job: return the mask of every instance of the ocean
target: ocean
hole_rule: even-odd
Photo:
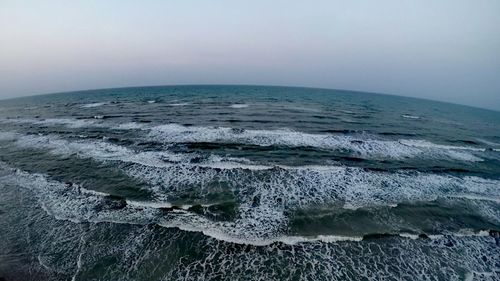
[[[500,239],[494,240],[500,229],[500,112],[413,98],[338,90],[257,86],[167,86],[108,89],[54,94],[0,101],[0,276],[1,280],[385,280],[500,280]]]

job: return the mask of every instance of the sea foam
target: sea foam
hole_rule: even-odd
[[[166,143],[199,142],[232,143],[240,143],[263,146],[280,145],[294,147],[311,147],[349,152],[357,156],[376,159],[399,159],[420,157],[421,158],[449,158],[464,161],[481,161],[482,159],[472,153],[484,151],[484,149],[468,147],[458,147],[434,144],[430,142],[421,140],[402,140],[398,141],[374,139],[364,136],[321,134],[313,134],[284,129],[278,130],[237,130],[225,127],[188,127],[176,124],[167,124],[150,128],[149,138]]]
[[[229,107],[237,109],[246,108],[250,106],[247,104],[233,104],[229,106]]]
[[[350,154],[354,156],[370,159],[390,159],[401,160],[414,158],[431,159],[450,159],[471,162],[475,162],[484,160],[477,154],[485,151],[485,148],[436,144],[426,140],[403,139],[399,140],[386,140],[373,135],[351,135],[317,134],[308,133],[286,129],[267,130],[243,129],[237,129],[226,127],[205,127],[185,126],[177,124],[169,124],[153,126],[131,122],[119,124],[99,120],[58,118],[60,119],[5,119],[0,122],[8,123],[31,124],[48,126],[61,125],[70,128],[95,127],[104,127],[119,130],[145,130],[148,141],[153,140],[169,144],[174,143],[193,143],[202,142],[225,143],[238,143],[263,146],[311,147],[336,151]]]
[[[301,171],[299,175],[284,176],[287,171],[274,171],[268,183],[256,180],[264,175],[242,176],[245,174],[228,174],[224,176],[236,184],[231,188],[238,189],[238,214],[234,221],[213,221],[206,217],[189,211],[190,205],[164,213],[163,208],[173,207],[168,201],[141,201],[126,200],[127,204],[117,208],[107,197],[107,193],[97,192],[83,188],[67,187],[62,183],[51,180],[40,174],[31,174],[13,169],[11,174],[1,176],[0,181],[25,187],[35,193],[42,207],[50,214],[57,218],[74,222],[111,222],[137,224],[156,223],[165,227],[174,227],[187,231],[196,231],[223,241],[243,244],[266,245],[278,242],[292,244],[317,241],[330,242],[351,240],[360,241],[358,237],[340,236],[325,236],[307,237],[286,235],[288,219],[286,212],[300,206],[305,207],[339,199],[349,201],[353,204],[382,204],[387,201],[432,199],[450,193],[449,188],[474,192],[480,192],[498,195],[498,182],[470,177],[463,179],[430,175],[409,175],[365,174],[357,169],[337,168],[330,171]],[[191,173],[183,172],[173,174],[168,177],[160,173],[162,179],[158,182],[165,185],[183,183],[184,179],[178,176],[191,177]],[[201,183],[211,177],[222,177],[213,173],[202,173],[198,170],[196,174],[201,176],[190,181]],[[148,175],[159,175],[158,169]],[[259,203],[255,204],[255,197],[259,196]],[[462,232],[456,235],[473,235]]]
[[[107,102],[99,102],[95,103],[90,103],[81,105],[80,108],[90,108],[99,107],[107,104]]]

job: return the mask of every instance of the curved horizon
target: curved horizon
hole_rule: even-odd
[[[308,86],[271,85],[247,84],[163,84],[161,85],[143,85],[121,86],[86,89],[81,89],[62,91],[26,95],[15,97],[0,97],[0,102],[3,101],[13,100],[40,96],[62,94],[66,94],[86,92],[99,91],[103,90],[124,89],[143,88],[166,87],[196,87],[211,86],[234,87],[268,87],[287,88],[310,89],[315,90],[338,91],[357,93],[378,95],[389,96],[412,99],[428,101],[461,106],[467,107],[469,108],[485,110],[500,113],[500,109],[488,108],[477,106],[458,103],[434,99],[421,97],[398,95],[398,94],[356,90],[348,89],[331,88]]]

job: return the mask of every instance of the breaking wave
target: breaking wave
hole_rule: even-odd
[[[370,139],[365,136],[338,135],[324,134],[312,134],[288,130],[242,130],[223,127],[189,127],[176,124],[168,124],[150,128],[149,138],[166,143],[193,142],[207,142],[240,143],[263,146],[281,145],[295,147],[313,147],[321,149],[328,149],[351,153],[363,157],[378,159],[399,159],[419,157],[424,158],[449,158],[464,161],[480,161],[483,160],[471,152],[484,151],[484,149],[469,147],[459,147],[440,145],[425,141],[417,140],[403,140],[397,141]]]
[[[197,205],[187,205],[173,209],[169,203],[141,202],[127,200],[104,193],[86,189],[75,184],[70,187],[60,182],[52,180],[41,174],[30,174],[23,171],[12,169],[2,163],[1,167],[3,171],[10,170],[9,174],[0,176],[0,181],[4,184],[14,184],[29,189],[34,193],[44,210],[55,218],[75,222],[107,222],[137,224],[147,224],[154,223],[166,227],[175,227],[185,231],[196,231],[219,240],[241,244],[266,245],[278,242],[289,244],[320,241],[325,243],[341,241],[360,241],[366,238],[362,236],[322,235],[312,236],[290,236],[283,232],[264,233],[275,229],[282,221],[286,221],[284,214],[277,209],[273,210],[267,210],[257,207],[257,213],[264,215],[264,220],[260,219],[255,213],[244,207],[241,216],[234,221],[213,221],[205,217],[192,212],[192,208]],[[447,233],[447,235],[466,236],[486,236],[485,232],[473,232],[465,230],[457,233]],[[414,239],[419,237],[401,232],[399,236]],[[443,235],[432,235],[428,238],[438,239]],[[268,208],[273,208],[265,203],[261,206]],[[252,214],[243,214],[248,211]],[[260,233],[255,233],[257,228]]]
[[[163,215],[161,220],[152,218],[157,224],[168,227],[175,227],[188,231],[199,231],[222,240],[240,243],[259,244],[267,244],[280,239],[287,233],[290,211],[315,206],[338,204],[345,209],[354,209],[381,206],[389,206],[404,202],[429,201],[442,197],[450,198],[459,197],[477,200],[484,198],[493,198],[495,203],[500,197],[500,185],[498,181],[472,177],[460,177],[413,172],[378,172],[353,167],[331,166],[301,166],[297,167],[256,165],[247,159],[212,156],[200,161],[198,155],[165,151],[138,151],[101,141],[69,141],[53,136],[25,135],[4,133],[5,138],[15,141],[16,145],[22,148],[43,149],[57,155],[74,155],[99,161],[112,161],[129,164],[117,166],[128,175],[148,184],[154,193],[157,201],[150,206],[140,206],[145,210],[167,208],[187,194],[195,200],[191,203],[180,203],[179,207]],[[215,221],[188,210],[191,206],[217,204],[222,203],[218,200],[234,201],[235,214],[233,221]],[[94,218],[105,221],[123,221],[120,216],[131,218],[140,217],[139,222],[144,220],[135,201],[136,208],[132,212],[133,202],[117,214],[113,211],[110,218],[106,217],[106,213],[90,214],[81,211],[80,215],[84,218]],[[488,209],[483,213],[498,224],[499,213]],[[91,197],[78,198],[79,206],[96,204]],[[79,220],[75,212],[79,209],[72,206],[70,211],[69,220]],[[61,201],[53,197],[53,203],[62,208]],[[218,194],[226,195],[216,201],[211,198]],[[55,216],[64,217],[64,210]],[[40,177],[33,180],[44,182]],[[48,184],[49,188],[54,188],[53,184]]]
[[[81,105],[80,108],[91,108],[98,107],[108,104],[105,102],[99,102],[95,103],[90,103]]]
[[[113,123],[106,123],[101,120],[60,118],[62,119],[5,119],[0,121],[4,123],[32,124],[50,126],[58,125],[70,128],[97,127],[104,127],[119,130],[142,130],[147,131],[147,139],[165,143],[198,143],[203,142],[226,143],[238,143],[263,146],[313,147],[319,149],[333,150],[338,152],[351,154],[355,156],[371,159],[390,159],[401,160],[411,158],[436,159],[450,159],[462,161],[474,162],[483,160],[478,154],[487,149],[467,146],[456,146],[436,144],[425,140],[402,139],[398,140],[386,140],[368,135],[356,135],[315,134],[300,132],[286,129],[268,130],[237,129],[226,127],[201,127],[185,126],[177,124],[170,124],[154,126],[133,122],[117,124]]]
[[[233,104],[229,106],[229,107],[237,109],[246,108],[250,106],[247,104]]]

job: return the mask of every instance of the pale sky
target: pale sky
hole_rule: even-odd
[[[244,84],[306,86],[366,91],[433,99],[500,110],[500,0],[431,0],[327,1],[261,0],[244,1],[232,0],[127,1],[123,0],[91,1],[44,1],[0,0],[0,98],[84,89],[152,85],[193,84]]]

